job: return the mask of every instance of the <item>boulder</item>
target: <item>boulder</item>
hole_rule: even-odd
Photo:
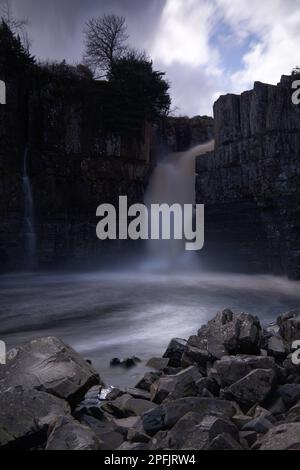
[[[130,394],[125,394],[113,401],[105,403],[102,407],[103,410],[114,415],[115,417],[120,418],[124,418],[132,416],[137,416],[141,415],[147,411],[152,409],[156,407],[156,404],[147,400],[133,398]]]
[[[132,396],[133,398],[137,398],[145,400],[150,400],[151,398],[151,393],[147,391],[141,389],[135,388],[127,388],[126,390],[126,394],[128,394]]]
[[[152,441],[152,450],[167,449],[178,449],[185,450],[190,449],[199,450],[203,450],[208,448],[210,442],[218,435],[223,432],[227,432],[237,438],[238,438],[238,429],[228,420],[214,416],[204,416],[200,413],[194,412],[189,412],[181,418],[169,432],[158,433]]]
[[[252,447],[255,442],[257,441],[258,437],[257,433],[254,431],[241,431],[240,434],[240,441],[242,442],[243,440],[246,441],[248,447]]]
[[[262,403],[268,396],[272,390],[275,382],[275,372],[271,369],[256,369],[248,374],[244,377],[228,387],[222,390],[221,391],[220,396],[227,399],[236,401],[241,407],[248,408],[257,403]]]
[[[252,371],[256,369],[271,369],[275,371],[277,366],[273,358],[260,356],[244,355],[239,355],[235,356],[225,356],[215,362],[213,366],[221,380],[221,386],[224,387],[229,386],[236,382],[247,375]]]
[[[203,396],[201,395],[207,390],[214,395],[217,396],[221,387],[219,385],[213,377],[204,377],[202,378],[201,378],[196,382],[199,396]]]
[[[169,359],[167,358],[153,357],[147,362],[146,366],[153,369],[158,370],[162,370],[166,368],[169,364]]]
[[[141,380],[137,383],[136,388],[144,390],[150,392],[151,385],[155,382],[162,376],[162,372],[157,372],[147,372]]]
[[[291,383],[293,384],[289,384],[281,385],[281,386],[277,388],[276,392],[282,399],[287,408],[289,408],[295,405],[300,399],[300,384],[295,384]]]
[[[43,391],[67,400],[73,406],[79,403],[84,397],[89,388],[100,383],[99,377],[93,367],[71,348],[60,340],[54,337],[44,337],[30,342],[16,349],[11,350],[7,356],[7,364],[0,367],[0,391],[2,392],[12,387],[21,386],[25,389],[33,389]]]
[[[197,412],[203,417],[206,415],[210,415],[230,418],[237,413],[234,404],[230,403],[230,402],[213,398],[187,397],[188,398],[183,398],[159,405],[154,409],[143,414],[141,418],[140,426],[147,435],[152,436],[162,430],[167,430],[174,426],[180,418],[189,412]]]
[[[286,343],[289,350],[291,350],[292,342],[300,339],[300,309],[296,310],[292,310],[281,315],[277,319],[277,323],[279,327],[280,334],[283,339]]]
[[[76,418],[79,419],[81,415],[89,415],[93,416],[97,418],[100,418],[104,415],[100,407],[100,399],[99,399],[101,392],[101,387],[97,386],[93,386],[85,395],[84,400],[77,405],[73,413]]]
[[[266,418],[262,416],[252,420],[243,426],[242,431],[253,431],[260,434],[263,434],[273,427],[273,424]]]
[[[286,419],[287,422],[300,422],[300,400],[296,405],[291,408],[288,413]]]
[[[70,416],[62,416],[57,418],[53,424],[53,428],[48,438],[46,446],[46,450],[84,450],[82,451],[91,450],[100,450],[100,443],[95,434],[90,428],[79,423]]]
[[[168,396],[168,400],[172,400],[185,397],[192,396],[197,396],[198,392],[198,388],[196,383],[202,376],[196,367],[192,366],[186,369],[185,369],[176,375],[172,376],[161,377],[158,381],[151,386],[151,400],[158,404],[162,403]]]
[[[66,415],[71,412],[70,408],[66,401],[46,393],[35,390],[24,390],[20,387],[16,387],[0,393],[0,449],[30,449],[36,446],[42,445],[46,438],[48,429],[51,422],[59,415]]]
[[[267,344],[267,350],[269,355],[282,360],[283,359],[287,356],[288,352],[281,337],[277,336],[272,336],[268,339]]]
[[[254,449],[265,450],[300,450],[300,423],[287,423],[276,426],[270,430],[255,444]]]
[[[169,344],[166,351],[163,356],[164,358],[168,358],[169,360],[169,366],[172,367],[180,367],[181,363],[182,357],[186,349],[187,342],[185,339],[177,338],[173,338]]]
[[[227,309],[218,313],[215,318],[210,321],[198,330],[199,344],[199,349],[207,350],[210,356],[217,359],[221,359],[224,355],[247,354],[259,354],[261,345],[262,335],[262,329],[258,318],[244,313],[236,314]]]
[[[208,450],[221,451],[227,450],[231,451],[238,450],[242,450],[242,446],[229,434],[227,433],[223,433],[215,437],[211,443],[208,449]]]
[[[91,416],[84,416],[80,421],[82,425],[87,426],[92,430],[101,444],[101,450],[114,450],[118,448],[124,441],[126,436],[126,432],[122,429],[120,429],[114,421],[110,421],[104,417],[100,420],[95,418]]]
[[[209,359],[209,355],[207,350],[203,343],[198,336],[191,336],[188,340],[185,351],[182,356],[182,360],[181,363],[182,367],[188,367],[192,365],[196,365],[204,371],[206,370],[206,366]]]

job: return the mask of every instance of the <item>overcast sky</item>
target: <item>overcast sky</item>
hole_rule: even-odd
[[[207,114],[212,116],[212,105],[219,95],[230,92],[238,92],[252,88],[254,80],[258,80],[276,84],[282,74],[289,73],[295,65],[300,65],[300,0],[11,0],[15,16],[29,19],[29,34],[32,41],[32,52],[40,59],[51,59],[72,61],[80,61],[82,56],[82,29],[87,19],[106,13],[114,13],[125,16],[127,20],[132,46],[145,49],[152,56],[156,68],[165,71],[170,82],[174,108],[177,107],[177,114],[200,115]]]

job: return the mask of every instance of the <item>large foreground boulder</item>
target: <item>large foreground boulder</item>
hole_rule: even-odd
[[[48,429],[50,424],[57,416],[69,414],[71,410],[67,402],[49,394],[35,390],[24,390],[20,387],[8,390],[0,393],[0,449],[28,449],[37,447],[43,444],[46,439]]]
[[[277,367],[275,361],[272,357],[257,356],[245,355],[239,355],[235,356],[225,356],[221,358],[221,360],[216,361],[213,366],[217,373],[220,378],[222,387],[230,386],[231,385],[239,380],[244,377],[252,371],[256,369],[271,369],[275,372]]]
[[[100,443],[95,433],[88,427],[83,425],[76,421],[70,416],[62,416],[57,418],[53,425],[53,429],[49,436],[46,447],[46,450],[87,450],[100,450]]]
[[[236,412],[236,407],[231,403],[227,401],[217,399],[193,397],[187,397],[163,404],[147,412],[142,415],[140,423],[138,424],[145,433],[150,436],[154,436],[158,431],[169,429],[175,425],[179,419],[189,412],[197,412],[202,418],[207,415],[231,418]]]
[[[221,391],[221,395],[223,398],[235,401],[244,408],[248,408],[257,403],[260,404],[268,397],[275,383],[275,372],[271,369],[256,369],[238,381]]]
[[[34,340],[16,349],[11,350],[7,356],[7,364],[0,367],[0,393],[12,387],[21,386],[25,389],[33,389],[47,392],[61,398],[65,399],[73,406],[80,402],[89,388],[100,383],[100,378],[92,366],[70,347],[57,338],[53,337],[45,337],[40,339]]]
[[[234,314],[231,310],[227,310],[217,313],[216,317],[200,328],[198,332],[198,340],[196,343],[194,337],[191,346],[194,348],[191,353],[195,356],[196,352],[195,349],[202,351],[207,351],[210,357],[216,359],[220,359],[225,355],[248,354],[259,354],[262,340],[262,329],[258,318],[244,313]],[[185,355],[189,355],[188,347]]]
[[[177,338],[173,338],[169,344],[166,351],[163,356],[164,358],[168,358],[169,360],[169,366],[172,367],[180,367],[182,358],[183,355],[186,350],[187,345],[187,341],[185,339]]]

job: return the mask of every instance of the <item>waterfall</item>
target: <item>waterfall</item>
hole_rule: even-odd
[[[36,237],[34,215],[34,203],[33,199],[31,183],[30,178],[28,174],[28,157],[29,151],[27,147],[24,152],[23,165],[23,175],[22,179],[23,183],[24,201],[24,226],[25,248],[25,268],[31,270],[35,268],[37,263],[37,250]]]
[[[214,149],[214,140],[210,142],[196,146],[188,151],[169,154],[159,162],[152,175],[145,197],[145,202],[148,207],[152,204],[159,204],[166,203],[170,205],[178,203],[182,206],[185,204],[195,204],[195,161],[197,157],[206,153]],[[178,240],[170,238],[172,240],[149,240],[148,245],[148,260],[146,264],[147,269],[176,269],[186,264],[190,268],[195,254],[184,250],[185,240]]]

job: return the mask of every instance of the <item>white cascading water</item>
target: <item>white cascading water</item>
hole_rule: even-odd
[[[23,175],[22,179],[23,183],[24,199],[24,225],[25,247],[25,268],[31,270],[35,268],[37,262],[36,253],[37,249],[34,215],[34,203],[33,198],[30,178],[28,174],[28,148],[26,148],[24,153],[23,164]]]
[[[185,204],[195,204],[195,158],[215,149],[213,140],[207,143],[198,145],[191,149],[185,152],[171,153],[159,162],[152,175],[145,197],[145,202],[148,207],[152,204],[160,204],[165,203],[169,205],[177,203],[182,206]],[[178,240],[171,238],[171,240],[149,240],[148,247],[148,258],[146,265],[146,269],[175,269],[182,266],[186,263],[190,268],[194,252],[185,252],[184,245],[186,240]]]

